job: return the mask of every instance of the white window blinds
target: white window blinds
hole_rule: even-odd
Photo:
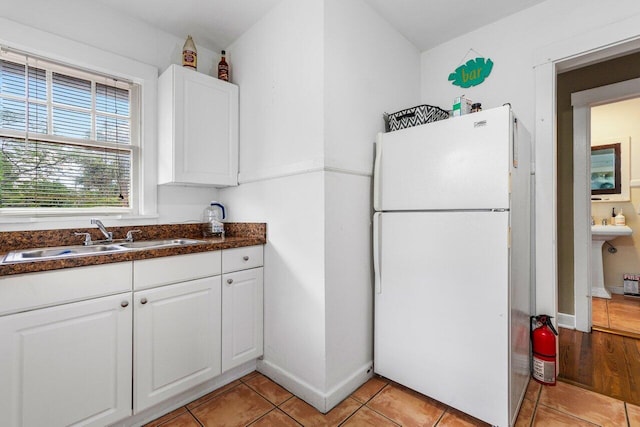
[[[0,55],[0,212],[19,209],[40,210],[62,209],[119,211],[132,209],[132,170],[135,146],[132,142],[132,84],[60,65],[48,61],[10,52],[2,51]]]

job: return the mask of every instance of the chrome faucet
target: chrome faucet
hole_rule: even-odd
[[[109,240],[109,242],[113,240],[113,233],[107,230],[103,223],[98,219],[94,218],[91,219],[91,224],[95,224],[98,227],[105,237],[108,242]]]

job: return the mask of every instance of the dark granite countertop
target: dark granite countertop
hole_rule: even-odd
[[[225,223],[225,238],[202,238],[201,224],[175,224],[122,227],[109,227],[116,239],[124,238],[128,230],[136,229],[141,231],[134,235],[135,241],[182,238],[203,240],[203,243],[182,246],[151,249],[142,249],[98,255],[82,256],[51,260],[5,264],[0,265],[0,276],[103,264],[201,252],[257,245],[266,243],[266,223]],[[103,239],[96,227],[89,229],[65,229],[11,232],[0,232],[0,260],[12,250],[47,247],[77,245],[82,243],[81,237],[75,236],[74,232],[89,232],[94,240]]]

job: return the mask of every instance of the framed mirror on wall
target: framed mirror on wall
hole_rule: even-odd
[[[620,147],[620,143],[603,145],[591,147],[591,195],[610,194],[621,194]]]
[[[593,202],[630,201],[629,181],[630,177],[629,172],[629,137],[602,141],[594,141],[591,146],[591,199]]]

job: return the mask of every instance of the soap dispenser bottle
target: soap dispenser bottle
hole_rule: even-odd
[[[619,226],[623,226],[626,225],[626,219],[623,213],[622,209],[620,209],[620,213],[618,213],[615,217],[615,225]]]
[[[612,212],[610,220],[610,225],[614,225],[616,224],[615,221],[616,214],[615,211],[615,207],[613,207],[612,210]]]

